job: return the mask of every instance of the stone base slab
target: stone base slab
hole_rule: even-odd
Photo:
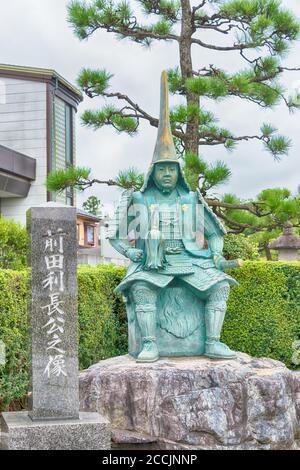
[[[2,418],[1,449],[6,450],[106,450],[111,448],[111,430],[110,423],[98,413],[92,412],[81,412],[79,416],[79,420],[49,420],[33,421],[26,412],[7,412],[2,414]]]

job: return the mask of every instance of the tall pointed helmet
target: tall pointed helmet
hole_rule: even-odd
[[[172,162],[178,162],[178,156],[177,156],[170,125],[169,112],[168,80],[166,71],[163,71],[161,75],[161,84],[160,107],[160,114],[157,138],[154,152],[152,162],[152,164],[159,162],[163,162],[167,161]]]
[[[155,164],[162,162],[170,162],[177,163],[179,168],[179,177],[178,181],[179,185],[187,191],[190,191],[189,185],[185,179],[180,163],[179,157],[177,156],[172,134],[170,124],[168,98],[168,85],[167,72],[163,70],[161,77],[161,87],[160,110],[160,114],[157,139],[151,164],[148,172],[145,178],[144,184],[140,191],[143,193],[152,182],[152,176]]]

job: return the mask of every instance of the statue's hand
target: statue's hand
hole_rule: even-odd
[[[142,261],[143,255],[143,251],[139,249],[131,248],[130,248],[126,250],[126,255],[130,260],[134,262],[138,262]]]
[[[224,262],[226,262],[225,258],[221,255],[215,255],[214,257],[213,255],[213,260],[217,269],[222,270],[223,270],[223,266],[222,266]]]
[[[213,258],[216,268],[223,271],[226,269],[228,269],[237,268],[242,266],[243,262],[241,259],[230,260],[226,260],[224,257],[219,255],[220,256],[214,256]]]

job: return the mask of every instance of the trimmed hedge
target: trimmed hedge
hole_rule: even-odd
[[[9,219],[3,218],[0,215],[0,268],[5,269],[21,270],[27,268],[27,257],[29,237],[25,227],[24,228],[21,224]]]
[[[126,312],[121,297],[114,294],[113,291],[121,281],[127,271],[123,268],[108,266],[100,266],[96,268],[91,268],[87,266],[78,268],[78,306],[79,328],[79,362],[81,370],[102,359],[127,353],[127,327]]]
[[[28,275],[26,271],[20,271],[4,270],[0,269],[0,340],[4,341],[6,352],[6,366],[0,365],[0,411],[13,400],[20,399],[26,395],[28,388],[28,373],[29,351],[28,337],[27,314],[27,309]]]
[[[293,352],[292,343],[300,337],[300,263],[264,262],[246,262],[242,268],[230,271],[240,284],[231,290],[222,338],[233,349],[249,353],[254,356],[267,356],[284,362],[288,367],[295,368],[291,360]],[[80,369],[85,368],[101,359],[127,353],[127,325],[125,307],[120,296],[113,293],[114,288],[121,280],[125,273],[125,269],[111,266],[100,266],[95,268],[84,266],[78,268],[79,304],[79,355]],[[27,302],[29,271],[0,270],[0,337],[6,345],[7,360],[5,366],[0,366],[0,409],[5,409],[10,402],[20,400],[26,395],[28,387],[28,372],[29,366],[28,343]]]
[[[229,346],[236,350],[245,352],[257,357],[266,356],[284,362],[289,368],[297,368],[292,362],[293,349],[292,345],[295,340],[300,339],[300,262],[245,262],[241,268],[227,271],[241,284],[231,289],[222,337]]]
[[[83,369],[102,359],[127,353],[127,334],[126,315],[121,298],[114,295],[113,290],[123,277],[126,269],[108,266],[100,266],[96,268],[81,266],[78,270],[78,287],[79,345],[79,366]],[[0,411],[6,408],[13,399],[14,405],[23,407],[25,403],[23,397],[27,394],[28,388],[29,353],[27,303],[27,299],[29,275],[29,270],[20,271],[0,270],[0,339],[6,344],[6,366],[0,366]]]

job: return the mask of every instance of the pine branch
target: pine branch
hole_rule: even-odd
[[[277,76],[283,72],[284,68],[278,65],[277,59],[268,57],[251,60],[251,69],[242,71],[232,75],[230,75],[212,65],[203,68],[193,72],[193,77],[189,78],[184,85],[178,71],[172,71],[173,86],[175,93],[184,94],[186,89],[191,91],[200,96],[205,96],[214,99],[224,99],[230,96],[234,96],[244,100],[252,102],[263,108],[268,108],[276,105],[281,99],[291,112],[300,107],[300,93],[293,97],[285,97],[283,90],[276,80]]]
[[[275,160],[279,160],[281,155],[286,155],[291,145],[290,139],[287,139],[282,136],[253,135],[236,136],[230,135],[219,135],[214,133],[208,132],[200,132],[199,145],[215,146],[216,145],[223,145],[227,146],[229,143],[229,148],[233,147],[232,146],[232,142],[246,141],[253,140],[258,140],[263,142],[267,150],[268,150],[272,153]]]
[[[227,140],[239,141],[258,140],[264,140],[264,136],[256,135],[232,136],[234,135],[229,134],[227,135],[223,135],[207,131],[203,131],[205,132],[199,132],[199,145],[214,145],[225,144]]]
[[[230,75],[212,65],[208,68],[206,67],[201,69],[197,72],[193,72],[193,77],[188,79],[185,84],[186,88],[200,96],[206,96],[212,99],[224,99],[229,96],[235,96],[250,101],[254,102],[262,107],[270,107],[276,105],[281,98],[288,104],[286,99],[283,94],[282,89],[275,80],[280,71],[276,60],[272,58],[265,58],[255,61],[252,70],[243,70],[232,75]],[[180,84],[178,76],[177,80]]]
[[[159,16],[161,16],[175,24],[179,21],[180,17],[180,2],[171,0],[137,0],[142,6],[145,14],[153,14]]]
[[[206,202],[207,202],[209,206],[213,207],[230,209],[245,210],[258,217],[264,217],[270,215],[271,213],[270,211],[262,213],[262,209],[263,208],[259,207],[265,203],[250,203],[242,204],[240,203],[232,204],[217,200],[217,199],[206,198]]]
[[[149,121],[150,125],[155,126],[153,127],[158,127],[158,119],[152,116],[144,110],[128,96],[122,93],[118,92],[110,93],[105,92],[104,91],[103,96],[111,98],[117,98],[118,100],[122,100],[126,101],[129,105],[129,109],[133,110],[136,113],[137,117],[144,119]]]
[[[146,42],[144,41],[148,39],[163,40],[175,40],[179,43],[180,37],[174,34],[167,34],[151,32],[152,31],[139,27],[138,26],[135,30],[131,29],[121,28],[123,29],[113,28],[110,26],[103,25],[98,25],[89,35],[98,29],[103,29],[108,32],[112,32],[117,34],[125,38],[131,38],[134,42],[141,43]]]
[[[139,124],[139,120],[142,119],[148,121],[151,126],[158,128],[158,124],[159,120],[148,113],[143,109],[136,103],[127,95],[119,92],[114,92],[110,93],[103,91],[100,95],[109,98],[117,98],[118,100],[122,100],[129,104],[129,106],[126,106],[119,110],[114,110],[112,114],[114,115],[119,114],[120,116],[129,117],[137,119],[137,124],[135,131]],[[95,91],[95,87],[90,85],[82,87],[86,95],[92,98],[99,96],[99,92]],[[180,139],[184,139],[184,134],[183,130],[178,130],[174,129],[172,132],[174,136]],[[105,124],[112,125],[116,128],[109,118]],[[124,110],[132,111],[132,115],[131,113],[124,114]]]
[[[104,184],[110,186],[119,186],[116,181],[112,180],[113,179],[105,180],[100,180],[95,178],[87,181],[81,181],[83,182],[78,181],[77,184],[77,185],[80,190],[84,190],[94,185],[95,184]]]
[[[195,17],[195,13],[204,6],[207,2],[207,0],[203,0],[198,6],[194,6],[192,9],[192,13],[193,17]]]
[[[294,227],[299,226],[300,216],[300,200],[298,196],[293,196],[290,190],[286,188],[271,188],[261,191],[256,200],[247,202],[241,201],[238,197],[233,194],[225,194],[222,201],[215,199],[207,201],[212,207],[215,213],[224,220],[227,226],[235,233],[241,233],[245,231],[247,235],[258,232],[264,232],[267,234],[269,230],[282,229],[286,222],[290,222]]]
[[[199,13],[193,12],[193,30],[210,29],[223,34],[228,34],[233,31],[241,33],[236,42],[229,46],[214,45],[205,43],[199,39],[193,38],[193,43],[209,49],[224,51],[231,51],[238,50],[242,52],[247,49],[266,48],[271,55],[281,54],[287,50],[289,41],[297,39],[300,31],[299,24],[295,16],[285,9],[280,8],[280,2],[275,2],[272,0],[256,1],[244,1],[228,0],[220,5],[219,11],[211,15],[204,10]]]
[[[66,169],[54,171],[48,175],[46,184],[48,191],[61,193],[68,188],[73,188],[77,190],[82,191],[96,184],[104,184],[110,186],[116,186],[125,189],[131,188],[135,190],[139,190],[143,184],[145,177],[134,168],[130,168],[124,171],[120,171],[114,179],[101,180],[96,178],[91,178],[91,169],[86,168],[71,166]]]
[[[154,40],[174,40],[179,41],[179,36],[171,33],[171,27],[167,20],[162,20],[155,24],[148,26],[143,26],[139,24],[136,17],[131,10],[128,3],[125,2],[115,3],[104,0],[100,2],[95,0],[89,5],[79,0],[73,0],[68,7],[69,16],[68,18],[75,31],[76,35],[81,39],[88,39],[95,31],[102,29],[108,32],[117,34],[121,38],[129,38],[135,42],[142,43],[149,45],[149,41]]]
[[[280,66],[279,68],[278,66],[278,70],[281,72],[285,70],[288,71],[300,71],[300,68],[298,67],[293,68],[285,67]]]
[[[137,131],[141,119],[148,121],[150,125],[156,128],[158,127],[158,119],[151,115],[143,109],[126,94],[118,92],[107,92],[108,82],[111,77],[107,72],[87,70],[82,70],[79,80],[82,89],[89,98],[94,98],[100,95],[109,98],[115,98],[126,103],[126,105],[119,109],[112,106],[107,106],[99,111],[85,111],[82,117],[84,124],[96,129],[106,125],[110,125],[119,132],[125,131],[131,135]],[[278,151],[269,144],[273,142],[271,135],[254,135],[234,136],[229,132],[223,129],[218,129],[212,125],[214,118],[210,113],[206,113],[197,106],[184,107],[176,107],[171,113],[171,119],[172,133],[184,151],[185,145],[186,130],[184,126],[195,116],[198,116],[199,124],[198,145],[224,145],[229,149],[233,148],[234,143],[239,141],[260,140],[271,150],[275,157],[286,153],[283,147]],[[236,78],[227,78],[223,72],[211,66],[209,69],[201,69],[220,80],[221,85],[224,81],[234,88]],[[180,83],[180,77],[176,76],[177,71],[171,71],[171,84]],[[257,75],[248,80],[259,81],[264,78]],[[218,82],[215,85],[216,92],[221,89]],[[271,77],[270,73],[267,77]],[[236,92],[232,91],[232,95]],[[288,141],[286,147],[288,147]]]
[[[226,224],[230,229],[227,233],[238,234],[242,233],[247,230],[251,233],[268,232],[283,227],[283,224],[281,222],[265,225],[253,225],[246,223],[242,223],[231,219],[227,216],[221,211],[215,210],[215,214],[226,223]],[[294,226],[299,226],[298,224]]]
[[[191,41],[192,44],[195,44],[207,49],[218,51],[243,51],[247,49],[251,49],[259,47],[262,47],[258,44],[253,42],[245,43],[235,43],[231,46],[219,46],[211,44],[206,43],[201,40],[198,38],[192,38]]]
[[[82,123],[87,126],[92,128],[92,129],[96,130],[106,125],[112,126],[117,132],[126,132],[130,135],[134,135],[137,131],[139,123],[139,121],[134,114],[126,112],[128,107],[124,107],[120,109],[118,109],[112,106],[106,106],[100,110],[95,111],[93,110],[86,110],[81,117]]]

